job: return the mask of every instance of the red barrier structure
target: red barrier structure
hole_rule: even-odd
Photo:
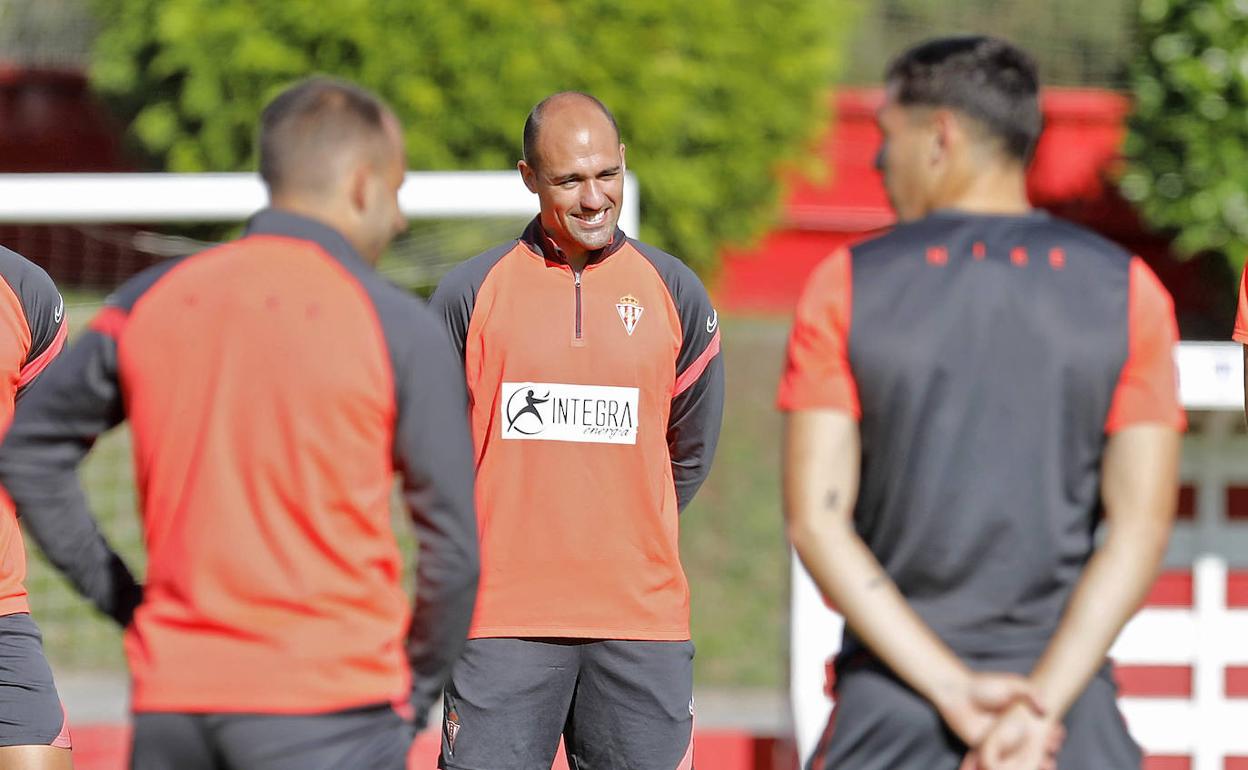
[[[136,167],[127,156],[122,138],[122,127],[91,93],[86,76],[78,71],[0,66],[0,173],[52,173],[134,171]],[[137,228],[130,225],[71,226],[73,225],[0,225],[0,243],[19,252],[44,267],[62,287],[111,288],[163,257],[137,250],[131,240]]]
[[[80,172],[128,170],[123,154],[120,129],[104,108],[92,98],[85,75],[75,71],[21,68],[0,64],[0,124],[5,128],[0,133],[0,170],[7,172]]]
[[[1048,89],[1042,99],[1046,127],[1029,172],[1028,189],[1034,204],[1091,228],[1146,258],[1175,296],[1186,337],[1229,338],[1228,308],[1233,280],[1216,259],[1180,261],[1173,256],[1167,236],[1150,232],[1112,184],[1120,166],[1119,151],[1131,102],[1125,96],[1111,91],[1083,89]],[[819,146],[820,178],[814,181],[796,176],[790,180],[782,221],[754,247],[727,249],[715,286],[716,300],[722,310],[752,313],[789,313],[812,267],[839,246],[859,240],[892,225],[894,218],[874,162],[881,141],[874,117],[883,97],[879,89],[849,89],[833,94],[835,117]]]

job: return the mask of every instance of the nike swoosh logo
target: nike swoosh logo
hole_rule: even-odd
[[[718,321],[717,310],[713,310],[711,315],[707,317],[706,326],[706,330],[708,334],[713,333],[717,327]]]
[[[64,308],[64,302],[62,297],[54,313],[54,322],[58,324],[61,322],[63,314]]]

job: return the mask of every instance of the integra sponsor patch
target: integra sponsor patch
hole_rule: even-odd
[[[527,382],[521,383],[503,382],[501,397],[501,421],[502,438],[592,443],[635,444],[637,436],[639,393],[638,388]]]

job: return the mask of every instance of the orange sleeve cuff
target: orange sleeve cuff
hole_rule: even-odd
[[[1128,308],[1128,356],[1122,370],[1105,425],[1105,433],[1112,433],[1133,424],[1148,423],[1162,423],[1181,431],[1186,429],[1186,416],[1179,398],[1177,372],[1174,355],[1178,334],[1172,298],[1155,275],[1139,257],[1134,257],[1130,266]]]
[[[857,387],[852,374],[848,357],[848,341],[852,302],[852,269],[849,249],[840,249],[818,266],[807,283],[798,304],[777,397],[777,406],[784,411],[825,408],[843,410],[859,418],[861,413]]]

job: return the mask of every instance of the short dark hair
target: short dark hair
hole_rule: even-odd
[[[608,120],[618,139],[620,135],[619,128],[613,113],[602,101],[590,94],[578,91],[563,91],[551,95],[545,98],[532,108],[525,122],[523,132],[523,157],[526,163],[536,168],[538,164],[537,144],[539,136],[541,123],[546,109],[551,102],[567,98],[582,98],[595,105]]]
[[[902,53],[887,68],[886,83],[895,89],[896,103],[906,106],[944,107],[958,111],[981,124],[990,134],[1000,139],[1006,152],[1024,163],[1029,160],[1042,130],[1043,121],[1038,98],[1039,84],[1036,64],[1028,54],[1006,41],[986,36],[966,36],[934,39],[919,44]]]
[[[327,162],[335,152],[358,148],[362,144],[379,146],[385,134],[385,117],[391,113],[380,99],[368,91],[346,81],[316,75],[301,81],[283,91],[266,106],[261,115],[258,141],[259,173],[272,191],[296,187],[304,191],[316,192],[324,189],[332,180],[334,164]]]

